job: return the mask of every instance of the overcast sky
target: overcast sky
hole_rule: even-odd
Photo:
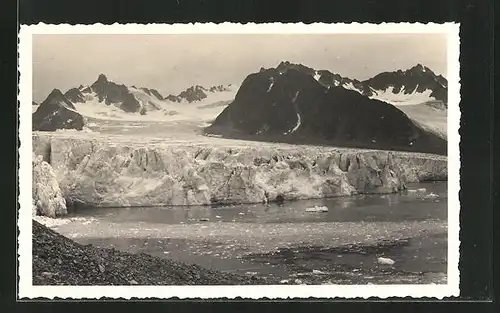
[[[345,76],[362,80],[373,76],[381,72],[409,68],[419,63],[427,66],[437,73],[446,77],[446,36],[441,34],[373,34],[269,35],[227,35],[213,34],[209,35],[33,35],[33,101],[42,102],[52,89],[57,88],[64,92],[73,87],[92,84],[100,73],[104,73],[109,79],[120,84],[142,86],[157,89],[165,95],[172,93],[176,94],[192,85],[240,84],[248,74],[259,71],[260,67],[275,67],[283,60],[306,65],[316,69],[327,69]]]

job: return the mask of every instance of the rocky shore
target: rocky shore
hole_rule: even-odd
[[[102,249],[89,245],[83,246],[59,234],[37,222],[33,220],[33,285],[196,285],[246,285],[265,284],[274,283],[266,279],[230,274],[207,269],[197,266],[159,258],[146,254],[131,254],[112,249]]]
[[[192,145],[188,143],[142,142],[111,140],[104,138],[84,138],[63,134],[34,133],[33,138],[33,153],[39,168],[43,168],[56,184],[52,184],[49,193],[57,198],[60,192],[68,207],[83,205],[102,207],[197,205],[245,203],[262,203],[278,201],[321,198],[374,193],[392,193],[404,190],[409,182],[438,181],[447,180],[447,156],[403,152],[270,144],[216,145],[208,143]],[[40,174],[34,170],[34,183]],[[41,186],[35,192],[44,193]],[[62,212],[58,207],[50,211]],[[34,193],[34,198],[41,197]]]

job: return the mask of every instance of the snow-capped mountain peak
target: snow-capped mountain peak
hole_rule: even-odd
[[[191,86],[178,95],[170,95],[165,97],[156,89],[132,85],[119,84],[109,79],[106,75],[101,73],[94,82],[89,85],[83,84],[68,90],[63,94],[60,90],[55,90],[51,93],[46,101],[50,102],[47,106],[55,106],[50,110],[44,109],[49,112],[57,110],[61,105],[82,115],[89,118],[111,120],[138,120],[159,121],[177,119],[209,120],[215,118],[233,99],[239,87],[235,85],[215,85],[208,87],[197,85]],[[32,111],[35,112],[41,106],[33,105]]]
[[[73,128],[82,129],[84,122],[83,118],[77,111],[74,105],[62,93],[59,89],[54,89],[42,103],[37,108],[33,115],[33,123],[32,125],[34,130],[47,130],[52,131],[56,129]]]
[[[447,81],[443,76],[437,75],[429,68],[419,63],[409,69],[403,70],[400,69],[392,72],[384,72],[362,81],[341,76],[342,75],[324,69],[320,70],[315,70],[301,64],[296,64],[286,61],[282,61],[275,69],[281,74],[291,69],[310,75],[322,85],[328,88],[335,86],[340,86],[346,89],[356,91],[368,97],[390,103],[394,105],[403,105],[441,102],[444,108],[447,104]],[[262,67],[261,71],[266,70]]]
[[[188,88],[177,95],[169,95],[164,99],[166,99],[172,102],[176,102],[181,103],[181,102],[194,103],[205,102],[209,99],[214,98],[221,98],[226,99],[229,97],[234,97],[235,94],[238,88],[231,84],[227,85],[215,85],[210,87],[206,87],[199,85],[195,85]]]
[[[45,105],[45,106],[49,105],[53,107],[62,107],[67,108],[72,110],[76,110],[73,104],[67,99],[59,89],[53,89],[51,93],[48,96],[42,103],[41,105]]]
[[[371,87],[371,93],[364,90],[367,94],[370,97],[398,105],[425,103],[431,101],[441,101],[445,106],[447,103],[447,83],[445,78],[441,76],[437,76],[431,69],[421,64],[418,64],[405,71],[383,72],[365,81],[367,86]]]

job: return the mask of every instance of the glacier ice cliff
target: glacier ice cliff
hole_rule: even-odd
[[[251,203],[354,195],[361,193],[393,193],[406,188],[406,183],[447,179],[447,158],[443,156],[403,152],[350,149],[341,149],[329,147],[266,145],[228,146],[204,144],[199,145],[158,143],[116,142],[46,133],[33,133],[33,152],[37,157],[38,162],[44,160],[49,163],[62,193],[68,205],[83,204],[101,207],[228,204],[237,203]]]
[[[58,181],[52,168],[48,163],[44,161],[42,156],[38,156],[34,154],[32,161],[32,171],[33,175],[32,180],[32,211],[33,215],[42,215],[50,217],[58,217],[67,214],[67,210],[65,198],[64,198],[59,186]]]

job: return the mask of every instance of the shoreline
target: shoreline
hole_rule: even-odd
[[[268,284],[274,281],[255,277],[247,277],[203,268],[199,266],[156,257],[144,253],[134,254],[123,252],[113,249],[98,248],[91,245],[81,245],[33,220],[33,285],[77,285],[81,286],[88,285],[249,285]]]
[[[205,268],[251,276],[278,278],[293,283],[297,279],[306,284],[331,283],[364,284],[372,282],[378,284],[397,283],[442,283],[446,278],[445,263],[447,222],[442,205],[438,216],[434,212],[440,204],[410,194],[405,196],[394,195],[395,198],[404,197],[403,201],[394,202],[391,196],[362,196],[358,202],[352,202],[346,207],[332,203],[324,203],[330,208],[329,213],[306,213],[303,209],[312,203],[250,207],[246,206],[207,209],[201,208],[165,210],[152,208],[133,210],[100,210],[96,208],[92,211],[57,219],[44,218],[53,224],[47,226],[83,245],[91,244],[100,248],[113,248],[137,255],[144,253],[188,264],[193,263]],[[380,254],[397,261],[396,268],[379,267],[375,263]],[[427,204],[420,210],[406,206],[409,200]],[[444,188],[430,189],[440,195],[441,202],[446,208]],[[387,220],[382,215],[388,210],[383,207],[393,202],[391,218]],[[356,219],[363,210],[366,218]],[[424,264],[431,262],[430,268]],[[35,220],[45,219],[36,216]],[[400,203],[407,207],[398,207]],[[401,248],[398,243],[405,243]],[[432,260],[427,259],[432,254]]]

